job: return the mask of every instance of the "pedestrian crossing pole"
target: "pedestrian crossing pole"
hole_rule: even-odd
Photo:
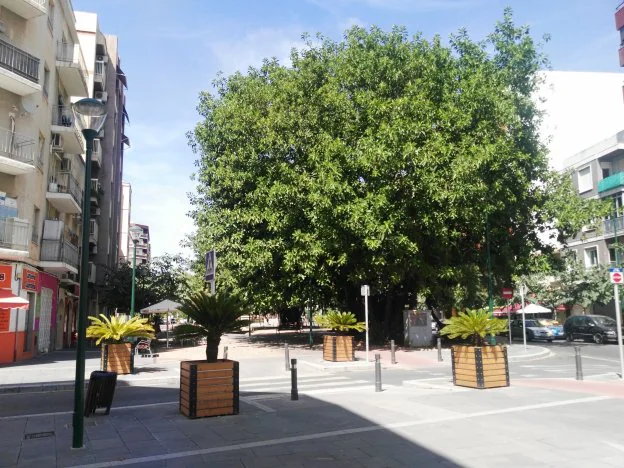
[[[368,297],[370,294],[370,290],[369,285],[361,285],[361,295],[364,296],[365,306],[365,313],[366,335],[366,361],[369,362],[369,328]]]
[[[619,293],[619,285],[624,283],[624,270],[621,268],[610,268],[610,280],[614,287],[614,292],[616,320],[616,333],[620,363],[620,379],[624,379],[624,353],[622,339],[622,328],[621,311]]]

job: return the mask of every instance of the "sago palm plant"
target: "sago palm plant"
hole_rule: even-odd
[[[439,333],[443,335],[447,335],[452,339],[459,337],[465,339],[470,337],[474,346],[483,346],[485,335],[495,336],[497,334],[507,331],[507,321],[493,318],[487,310],[468,310],[464,312],[460,312],[457,316],[444,321],[445,325]]]
[[[97,338],[96,344],[98,345],[103,341],[107,343],[121,343],[125,338],[132,337],[154,338],[154,328],[148,323],[148,319],[135,316],[129,319],[122,317],[113,316],[110,319],[103,314],[100,314],[99,318],[94,316],[90,316],[91,324],[86,331],[87,338]]]
[[[355,330],[361,332],[366,329],[366,324],[363,322],[358,322],[354,314],[350,312],[342,312],[335,310],[330,310],[323,315],[316,315],[314,320],[320,327],[329,328],[333,331],[341,333],[346,333],[351,330]]]
[[[206,337],[206,358],[208,362],[216,362],[218,357],[218,348],[222,335],[226,333],[240,332],[241,328],[248,325],[250,321],[240,318],[248,313],[242,301],[237,297],[224,292],[219,292],[213,295],[203,291],[191,295],[183,303],[179,310],[195,322],[194,324],[179,325],[176,329],[176,336],[181,338],[188,337]]]

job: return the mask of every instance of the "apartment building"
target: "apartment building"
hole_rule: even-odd
[[[136,265],[149,264],[151,261],[151,248],[150,239],[149,226],[135,223],[132,223],[131,226],[137,226],[142,229],[142,233],[139,238],[138,242],[136,244]],[[130,259],[134,253],[133,251],[129,251]]]
[[[131,183],[122,180],[121,215],[119,245],[119,263],[123,263],[131,261],[131,252],[130,248],[131,242],[129,235],[129,231],[131,216],[131,204],[132,192]]]
[[[95,143],[92,171],[92,205],[90,227],[90,277],[95,281],[95,287],[90,298],[90,310],[99,313],[107,312],[98,299],[98,286],[104,283],[107,273],[115,270],[118,266],[119,252],[119,235],[121,224],[121,211],[123,160],[125,146],[130,144],[125,132],[125,126],[128,121],[125,98],[125,91],[127,87],[126,75],[122,72],[118,49],[118,37],[111,35],[104,35],[99,28],[98,19],[96,13],[75,12],[78,35],[87,65],[89,95],[104,102],[107,109],[107,120]]]
[[[95,147],[93,162],[94,171],[92,203],[94,207],[88,235],[98,253],[102,234],[97,211],[104,203],[109,207],[106,216],[110,221],[104,229],[112,243],[106,250],[116,253],[111,257],[117,261],[118,218],[112,205],[119,204],[123,151],[125,103],[125,77],[119,68],[116,40],[96,36],[93,47],[83,47],[70,0],[0,0],[0,293],[3,297],[25,299],[28,305],[23,308],[0,309],[0,363],[29,359],[37,354],[74,345],[78,309],[81,224],[85,168],[85,140],[74,119],[71,103],[88,96],[98,97],[97,92],[110,92],[109,119],[113,124],[106,127]],[[109,61],[110,81],[98,83],[96,53],[101,52],[108,56],[113,49],[113,59]],[[90,286],[96,282],[98,260],[93,251],[93,266],[87,273]],[[111,165],[114,176],[105,178],[107,188],[100,190],[100,180],[104,167]],[[87,292],[96,302],[95,288],[90,287]],[[107,141],[107,134],[119,136]],[[109,147],[110,161],[105,159]]]

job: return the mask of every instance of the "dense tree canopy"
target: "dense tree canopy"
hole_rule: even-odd
[[[371,284],[373,318],[385,323],[386,334],[397,312],[421,298],[438,307],[482,305],[486,271],[486,245],[491,245],[493,275],[497,288],[525,265],[532,251],[541,247],[537,234],[551,223],[554,201],[548,206],[549,174],[546,153],[538,135],[539,114],[532,97],[539,84],[539,71],[546,62],[526,28],[514,26],[509,10],[484,42],[474,42],[464,30],[452,36],[448,46],[437,36],[430,41],[418,35],[410,38],[404,29],[353,28],[338,42],[319,36],[315,42],[307,38],[307,48],[292,51],[290,67],[269,59],[260,67],[215,80],[216,94],[201,93],[198,109],[203,119],[189,136],[198,155],[197,192],[191,196],[197,233],[191,240],[199,258],[213,246],[219,255],[218,282],[242,291],[259,312],[309,304],[320,306],[339,305],[358,312],[360,284]],[[566,216],[554,227],[566,230]]]

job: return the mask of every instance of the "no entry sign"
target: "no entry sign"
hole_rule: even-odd
[[[513,298],[513,289],[511,288],[502,288],[502,294],[501,292],[502,297],[506,299],[510,299]]]
[[[611,283],[616,284],[624,284],[624,276],[623,272],[621,268],[611,268],[610,271],[610,277]]]

